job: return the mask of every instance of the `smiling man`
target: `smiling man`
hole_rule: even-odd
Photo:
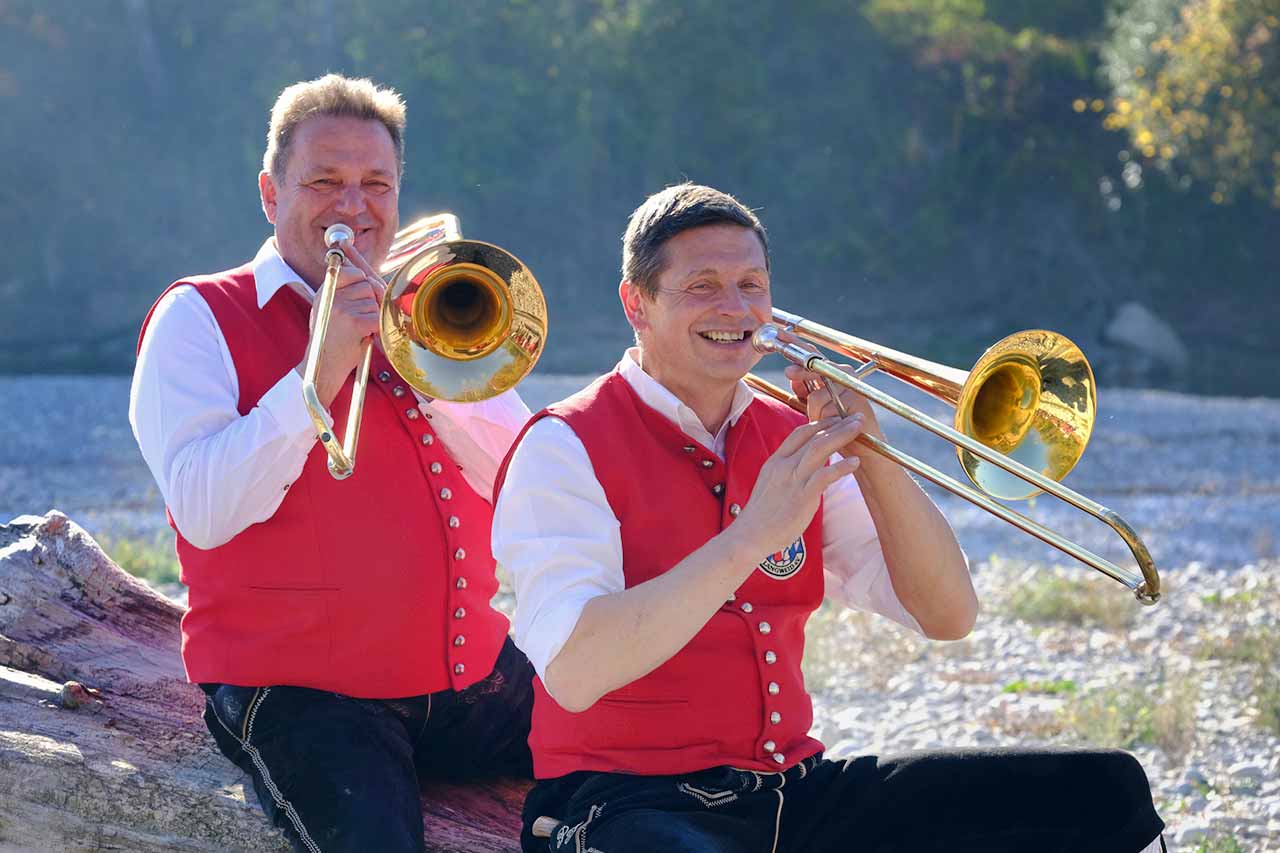
[[[324,231],[339,222],[353,229],[316,381],[321,401],[344,422],[363,345],[376,331],[383,283],[377,274],[396,233],[405,118],[401,97],[370,82],[331,75],[284,89],[273,109],[259,186],[264,213],[275,230],[251,262],[234,270],[180,280],[163,293],[143,325],[129,410],[135,436],[166,502],[189,598],[181,645],[186,672],[208,695],[205,719],[222,753],[251,775],[262,807],[298,850],[423,850],[419,779],[530,773],[527,739],[532,671],[507,636],[508,621],[488,603],[497,587],[489,548],[492,487],[499,463],[529,412],[514,391],[477,404],[459,405],[418,398],[376,351],[363,416],[359,470],[346,481],[334,481],[304,404],[301,377],[316,292],[325,275]]]
[[[537,670],[531,744],[538,783],[525,804],[525,851],[877,851],[1082,851],[1132,853],[1158,843],[1160,828],[1142,768],[1121,752],[946,752],[832,761],[809,731],[814,717],[801,670],[806,621],[825,596],[876,613],[933,639],[957,639],[969,633],[979,610],[964,556],[946,520],[903,470],[853,442],[860,432],[880,433],[867,402],[845,388],[838,392],[850,416],[839,417],[829,390],[809,391],[810,373],[789,369],[792,387],[807,402],[809,418],[751,391],[742,378],[759,360],[748,338],[772,309],[768,242],[760,220],[737,200],[710,187],[682,184],[649,197],[633,214],[624,238],[620,301],[637,341],[612,371],[581,392],[535,415],[498,477],[493,553],[515,579],[515,637]]]

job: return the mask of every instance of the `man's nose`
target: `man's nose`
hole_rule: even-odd
[[[750,303],[746,295],[738,287],[729,287],[723,289],[717,306],[720,313],[727,315],[741,316],[750,312]]]
[[[361,187],[357,185],[344,186],[339,192],[334,207],[336,212],[343,214],[354,214],[362,212],[365,206],[365,198]]]

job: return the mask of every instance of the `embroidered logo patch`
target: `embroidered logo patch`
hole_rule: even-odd
[[[759,565],[759,569],[771,577],[778,579],[785,579],[797,573],[803,566],[807,554],[803,537],[798,538],[789,546],[766,557]]]

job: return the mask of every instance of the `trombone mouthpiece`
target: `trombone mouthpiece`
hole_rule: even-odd
[[[788,360],[807,369],[811,369],[813,362],[825,359],[816,353],[812,352],[797,344],[785,342],[780,339],[781,331],[778,326],[772,323],[763,323],[753,334],[751,340],[752,346],[758,353],[765,355],[778,353]]]
[[[758,352],[765,355],[777,352],[783,348],[783,344],[779,343],[778,336],[779,331],[777,326],[771,323],[764,323],[756,329],[752,336],[751,341],[753,348]]]
[[[341,223],[331,225],[327,228],[324,234],[325,246],[332,248],[344,241],[352,241],[354,238],[354,231],[348,226]]]

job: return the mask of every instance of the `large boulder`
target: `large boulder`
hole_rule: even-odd
[[[1117,350],[1107,372],[1126,385],[1150,385],[1154,379],[1166,384],[1184,374],[1190,363],[1190,352],[1172,326],[1145,306],[1136,302],[1126,302],[1120,306],[1103,330],[1102,339]]]

